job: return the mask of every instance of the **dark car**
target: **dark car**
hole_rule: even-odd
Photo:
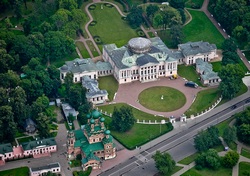
[[[233,109],[238,108],[236,107],[238,106],[234,105],[230,108]]]
[[[195,83],[191,81],[187,81],[185,84],[185,86],[194,88],[198,88],[198,85]]]

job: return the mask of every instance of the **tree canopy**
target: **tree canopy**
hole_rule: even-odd
[[[209,149],[209,150],[198,155],[199,156],[195,159],[196,167],[197,169],[208,168],[216,170],[217,169],[221,166],[220,159],[220,158],[216,150],[214,149]]]
[[[125,132],[131,129],[133,126],[135,122],[135,119],[132,110],[132,108],[128,106],[123,106],[119,109],[118,110],[115,106],[112,116],[111,128],[115,130],[115,131],[124,132]]]
[[[160,151],[156,151],[156,152],[152,157],[155,161],[156,168],[158,169],[161,174],[166,175],[170,175],[174,168],[176,163],[175,162],[172,158],[170,154],[166,152],[164,153],[160,153]]]
[[[247,144],[250,144],[250,108],[247,108],[246,110],[240,113],[238,113],[235,115],[236,119],[236,121],[235,125],[237,129],[237,136],[239,140]]]

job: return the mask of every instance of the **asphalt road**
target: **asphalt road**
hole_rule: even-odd
[[[149,148],[142,151],[137,155],[122,163],[100,174],[100,176],[116,176],[120,175],[133,176],[133,175],[138,176],[138,175],[151,176],[157,173],[157,169],[155,167],[154,161],[151,156],[158,150],[162,152],[167,151],[171,154],[176,161],[178,161],[195,152],[193,143],[193,139],[198,132],[210,126],[215,125],[229,118],[234,114],[243,110],[249,105],[250,99],[248,96],[235,103],[231,104],[231,102],[227,103],[226,107],[221,106],[217,108],[212,113],[208,113],[208,117],[203,117],[206,119],[197,119],[197,123],[194,119],[190,124],[186,124],[181,127],[181,131],[173,136],[162,141],[154,145],[152,144]]]

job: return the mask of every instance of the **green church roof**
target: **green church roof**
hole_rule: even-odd
[[[101,114],[98,110],[94,110],[92,113],[92,117],[95,119],[99,118],[101,115]]]

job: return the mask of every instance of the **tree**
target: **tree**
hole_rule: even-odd
[[[127,106],[123,106],[119,109],[118,110],[115,106],[112,116],[111,128],[112,128],[117,131],[122,132],[124,132],[130,130],[133,126],[135,122],[135,119],[133,115],[132,108]]]
[[[133,6],[130,13],[127,15],[127,19],[129,23],[132,27],[137,27],[141,25],[143,21],[143,17],[142,14],[143,12],[141,7],[137,6]]]
[[[14,64],[15,66],[15,61],[13,57],[9,54],[8,53],[6,49],[6,45],[7,45],[4,40],[0,40],[1,45],[0,48],[0,65],[1,65],[0,69],[0,73],[4,73],[11,69],[13,69]]]
[[[228,151],[224,157],[222,157],[222,163],[224,167],[231,168],[237,164],[239,160],[239,154],[235,151],[229,151],[229,153]]]
[[[63,8],[71,11],[72,10],[78,8],[77,0],[59,0],[58,2],[59,4],[59,8]]]
[[[86,115],[90,112],[92,105],[91,103],[87,102],[86,103],[80,106],[79,106],[78,110],[79,114],[78,113],[77,119],[79,120],[80,124],[85,124],[87,123],[87,119]]]
[[[247,124],[243,123],[243,124],[237,127],[237,135],[239,140],[247,144],[250,144],[250,124]]]
[[[44,112],[49,106],[49,101],[48,97],[44,96],[46,95],[41,95],[43,96],[38,97],[34,103],[33,101],[32,107],[32,111],[34,116],[36,116],[40,113]]]
[[[219,132],[217,128],[213,126],[207,129],[207,131],[203,131],[198,134],[194,139],[195,147],[198,151],[202,152],[206,151],[211,148],[220,144],[221,142],[219,138]]]
[[[75,85],[74,85],[70,87],[68,97],[67,96],[68,100],[68,101],[71,106],[77,110],[78,110],[79,106],[80,106],[86,103],[87,101],[85,97],[85,95],[86,89],[81,86]]]
[[[218,74],[222,81],[221,82],[219,88],[221,90],[223,98],[230,99],[232,99],[240,90],[242,83],[242,79],[244,76],[244,72],[241,67],[237,64],[235,65],[231,64],[227,64],[229,65],[224,66]]]
[[[170,5],[175,8],[178,9],[179,8],[184,9],[185,5],[185,1],[183,0],[170,0]]]
[[[216,150],[214,149],[210,149],[206,152],[202,152],[204,153],[199,154],[195,160],[196,166],[197,169],[201,169],[206,167],[212,169],[216,170],[217,169],[220,167],[220,158]]]
[[[229,127],[226,127],[223,133],[223,138],[226,143],[229,144],[237,139],[236,127],[232,126],[234,127],[227,126]]]
[[[37,125],[38,133],[40,137],[42,137],[46,138],[50,137],[49,124],[49,120],[48,116],[44,113],[39,113],[38,116],[35,121],[36,121]]]
[[[178,44],[182,43],[184,36],[184,34],[183,33],[180,25],[175,25],[171,27],[170,30],[170,34],[171,42],[174,47],[177,47],[178,45]]]
[[[224,66],[228,64],[238,64],[240,62],[240,58],[236,52],[226,51],[224,52],[223,53],[222,61],[222,65],[224,65]]]
[[[69,91],[71,86],[73,86],[73,74],[70,72],[68,72],[65,77],[64,82],[64,83],[66,90],[66,94],[69,95]]]
[[[154,18],[155,13],[159,10],[159,7],[156,5],[149,4],[151,5],[147,6],[146,11],[147,17],[150,19]]]
[[[170,175],[173,170],[175,166],[175,161],[174,161],[169,153],[160,153],[160,151],[156,151],[156,152],[152,157],[155,161],[156,168],[158,169],[161,174],[166,175]]]
[[[21,82],[20,77],[17,73],[11,70],[7,70],[9,71],[6,73],[4,73],[0,74],[0,83],[1,87],[8,88],[17,88],[15,87],[19,86],[20,82]]]
[[[222,48],[223,52],[227,52],[228,51],[232,52],[236,52],[237,48],[236,41],[235,42],[232,38],[228,38],[227,40],[226,38],[222,44]]]
[[[21,4],[21,0],[15,0],[14,7],[14,12],[17,18],[20,19],[22,17]]]
[[[153,26],[158,27],[162,25],[163,25],[163,18],[161,14],[159,13],[155,15],[153,19]]]
[[[10,106],[1,106],[0,109],[0,132],[1,130],[0,137],[1,142],[6,141],[10,142],[14,140],[14,137],[17,130],[17,126],[15,122],[14,123],[14,118],[13,114],[12,109]]]

